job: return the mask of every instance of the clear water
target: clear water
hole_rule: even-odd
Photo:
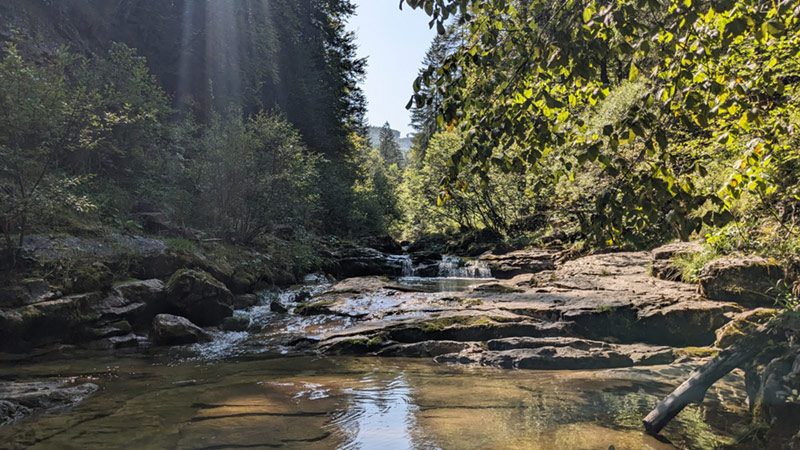
[[[349,449],[535,449],[639,449],[708,448],[726,440],[746,420],[741,395],[741,380],[733,378],[713,389],[703,407],[690,407],[664,431],[667,443],[642,433],[640,421],[657,399],[667,393],[690,368],[669,367],[607,371],[507,371],[484,368],[449,367],[418,360],[363,358],[335,358],[317,359],[309,357],[243,358],[220,361],[196,360],[169,364],[166,355],[147,356],[96,354],[76,354],[68,358],[0,366],[0,379],[72,378],[77,382],[92,381],[101,387],[97,393],[72,409],[49,412],[0,428],[0,448],[63,449],[232,449],[236,448]]]

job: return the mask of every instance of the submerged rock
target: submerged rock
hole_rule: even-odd
[[[785,278],[784,269],[776,262],[760,257],[750,256],[752,257],[734,257],[718,259],[707,264],[702,270],[699,281],[701,293],[710,299],[715,300],[735,302],[747,306],[773,306],[778,292],[772,292],[781,280]]]
[[[11,423],[37,411],[76,405],[98,390],[98,385],[91,383],[86,383],[75,385],[62,381],[47,381],[45,382],[36,382],[20,383],[16,382],[0,383],[0,425]]]
[[[225,318],[233,315],[233,296],[225,285],[206,272],[198,270],[183,269],[175,273],[166,284],[167,301],[170,305],[170,309],[188,318],[193,322],[203,326],[219,325]]]
[[[151,338],[156,345],[179,345],[196,343],[201,342],[209,342],[212,338],[208,333],[187,319],[183,317],[166,314],[159,314],[153,320],[151,334]]]

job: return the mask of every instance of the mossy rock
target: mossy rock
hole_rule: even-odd
[[[64,282],[64,290],[66,294],[104,291],[110,289],[113,284],[114,278],[113,274],[106,264],[99,262],[94,262],[90,264],[81,264],[74,268]]]
[[[233,315],[233,295],[224,284],[205,271],[188,269],[183,269],[176,272],[166,283],[167,301],[173,312],[186,317],[193,322],[201,326],[219,325],[225,318]]]
[[[774,317],[779,311],[767,308],[758,308],[739,315],[733,320],[716,330],[716,336],[715,347],[722,349],[727,348],[739,341],[743,337],[757,329],[760,325],[765,323]]]

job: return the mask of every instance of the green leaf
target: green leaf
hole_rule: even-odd
[[[636,65],[632,63],[630,68],[629,77],[629,81],[636,81],[638,78],[639,74],[639,70]]]

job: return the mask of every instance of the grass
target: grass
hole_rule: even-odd
[[[693,254],[681,255],[672,259],[672,262],[681,274],[681,278],[684,282],[691,283],[697,283],[703,267],[708,263],[718,258],[720,256],[714,251],[709,249],[698,253]]]
[[[189,240],[184,238],[169,238],[164,240],[166,246],[169,249],[177,251],[184,251],[195,254],[200,252],[199,248],[195,244]]]

